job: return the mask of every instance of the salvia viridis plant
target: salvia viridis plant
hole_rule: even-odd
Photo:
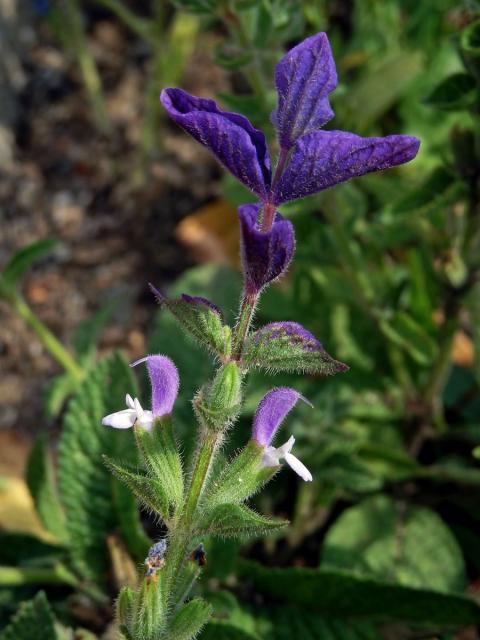
[[[191,468],[183,468],[182,443],[176,439],[174,411],[180,380],[174,363],[165,355],[150,355],[131,365],[146,364],[152,388],[151,408],[143,409],[138,399],[126,394],[126,407],[103,418],[103,425],[120,429],[133,428],[143,468],[126,467],[121,461],[106,459],[108,467],[165,526],[168,534],[154,544],[145,560],[145,575],[137,592],[125,586],[118,599],[117,612],[122,635],[130,640],[188,640],[195,637],[211,616],[212,608],[204,599],[189,596],[205,561],[203,542],[206,536],[255,538],[289,525],[285,522],[263,516],[244,503],[286,465],[304,481],[312,481],[312,474],[292,452],[296,440],[291,435],[280,447],[273,444],[280,427],[299,400],[309,403],[294,388],[272,388],[259,403],[245,447],[222,468],[215,460],[241,409],[243,381],[250,370],[257,367],[273,374],[282,371],[324,375],[345,372],[348,367],[332,358],[313,335],[295,321],[271,323],[255,329],[253,323],[255,309],[264,288],[287,271],[295,250],[294,226],[277,212],[278,205],[308,196],[357,176],[399,165],[414,159],[420,145],[416,138],[403,135],[363,138],[349,132],[319,129],[334,116],[328,100],[338,81],[327,35],[319,32],[289,51],[277,65],[275,79],[279,103],[271,118],[277,133],[279,152],[273,173],[265,136],[242,115],[222,111],[213,100],[193,96],[180,89],[168,88],[161,92],[161,101],[169,116],[188,133],[211,151],[227,170],[254,193],[259,202],[239,207],[243,288],[236,326],[225,326],[221,310],[210,300],[185,294],[179,299],[168,299],[151,286],[160,304],[173,314],[180,326],[211,354],[218,366],[212,380],[206,381],[193,399],[198,432]]]

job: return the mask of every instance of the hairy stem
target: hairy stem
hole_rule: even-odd
[[[53,357],[64,369],[68,373],[77,380],[80,381],[84,378],[84,372],[72,356],[52,333],[41,321],[34,313],[27,304],[18,294],[14,294],[9,300],[14,310],[36,334],[40,341]]]
[[[258,299],[258,294],[245,291],[243,295],[238,320],[235,328],[233,342],[233,350],[234,358],[239,359],[242,352],[244,343],[249,331]]]

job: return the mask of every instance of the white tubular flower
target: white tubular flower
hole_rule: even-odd
[[[261,463],[261,467],[270,467],[279,465],[281,459],[284,459],[285,461],[304,481],[309,482],[313,479],[312,475],[306,467],[297,457],[290,453],[295,442],[294,436],[291,436],[287,442],[281,446],[277,448],[270,446],[265,447],[263,457]]]
[[[132,398],[128,393],[126,396],[126,404],[128,408],[106,416],[102,420],[102,425],[120,429],[127,429],[132,427],[137,423],[145,430],[150,431],[153,424],[153,416],[152,411],[147,410],[143,410],[140,403],[137,398]]]

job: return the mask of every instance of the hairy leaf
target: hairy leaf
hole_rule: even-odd
[[[346,365],[333,359],[314,336],[299,324],[294,322],[275,322],[266,325],[251,335],[246,342],[242,358],[244,364],[248,367],[256,367],[277,372],[286,371],[329,375],[349,370]]]
[[[270,518],[257,513],[246,506],[233,504],[220,504],[210,511],[208,511],[202,520],[198,523],[198,535],[206,535],[210,534],[221,537],[239,538],[258,537],[278,530],[288,525],[288,521],[279,520]]]
[[[160,515],[164,518],[168,518],[168,500],[162,486],[159,482],[147,475],[136,472],[132,469],[123,464],[116,462],[105,455],[102,459],[113,474],[132,491],[139,501],[147,508]]]
[[[168,635],[168,640],[190,640],[196,637],[202,628],[208,621],[212,613],[212,606],[201,598],[194,598],[182,607],[175,615],[171,623]]]
[[[198,296],[191,296],[183,294],[180,299],[167,299],[157,291],[153,290],[159,303],[169,310],[175,318],[180,327],[192,338],[207,349],[211,354],[222,356],[228,356],[231,350],[231,329],[223,324],[223,319],[220,309],[206,299]]]
[[[60,492],[67,518],[67,528],[70,536],[73,561],[77,570],[84,576],[102,582],[106,575],[108,564],[105,542],[107,536],[119,525],[115,503],[115,479],[103,463],[101,455],[106,454],[134,462],[135,449],[131,430],[113,430],[101,425],[102,417],[123,407],[126,392],[134,392],[135,385],[130,369],[120,354],[114,354],[99,364],[95,371],[82,383],[67,409],[59,445],[59,480]]]

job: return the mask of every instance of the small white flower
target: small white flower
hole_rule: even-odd
[[[142,409],[141,405],[137,398],[132,398],[128,393],[126,396],[126,404],[128,408],[106,416],[102,420],[102,425],[120,429],[125,429],[133,427],[137,423],[143,428],[148,431],[151,430],[153,423],[153,415],[151,411]]]
[[[280,460],[284,459],[287,464],[306,482],[310,482],[313,478],[310,472],[300,460],[292,454],[290,453],[295,442],[294,436],[291,436],[287,442],[281,446],[277,448],[270,446],[265,447],[263,457],[261,463],[262,468],[280,465]]]

